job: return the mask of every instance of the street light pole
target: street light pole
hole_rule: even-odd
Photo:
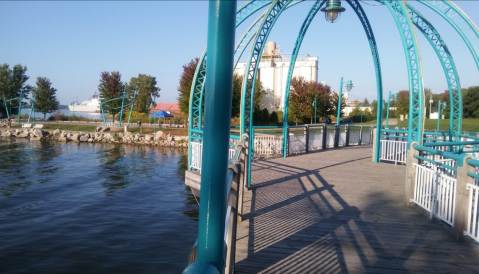
[[[338,127],[340,123],[341,104],[342,98],[343,77],[342,76],[340,80],[340,85],[338,101],[338,105],[337,122]]]
[[[317,122],[316,118],[317,104],[317,96],[315,96],[315,99],[313,103],[314,107],[315,114],[314,115],[314,124],[318,123]]]
[[[342,98],[342,97],[343,77],[341,77],[340,82],[340,86],[338,100],[338,107],[337,122],[338,127],[340,123],[341,106]],[[347,90],[349,91],[352,89],[353,85],[351,80],[349,80],[346,84]]]

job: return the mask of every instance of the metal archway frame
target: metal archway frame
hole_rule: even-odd
[[[125,90],[122,97],[114,98],[101,103],[101,99],[100,101],[100,105],[102,116],[104,121],[104,125],[107,126],[106,116],[105,115],[105,111],[116,109],[121,109],[120,114],[119,122],[119,126],[121,127],[122,117],[124,109],[125,109],[130,106],[130,111],[127,125],[131,124],[130,123],[131,115],[134,107],[134,103],[136,98],[137,93],[134,93],[133,97],[126,96]],[[107,103],[118,100],[122,100],[122,106],[120,107],[113,107],[109,108],[103,106]],[[126,100],[131,98],[131,102],[125,104],[125,100]]]
[[[283,140],[286,140],[287,136],[288,114],[289,96],[293,71],[297,56],[305,34],[311,22],[322,5],[322,2],[316,1],[309,12],[302,26],[297,38],[293,52],[287,78],[284,100],[283,131]],[[356,13],[362,24],[367,36],[373,58],[375,68],[377,87],[378,102],[382,102],[382,76],[379,55],[374,35],[371,26],[367,17],[359,2],[355,1],[347,1]],[[378,105],[377,135],[380,135],[380,133],[382,122],[382,105]],[[283,142],[283,157],[286,157],[287,153],[287,146],[286,142]],[[375,162],[379,162],[379,153],[375,153]],[[376,141],[376,147],[379,147],[380,143],[379,137]]]
[[[418,46],[414,30],[405,5],[403,1],[379,1],[387,6],[391,13],[395,21],[399,31],[407,60],[410,91],[410,107],[409,111],[410,115],[408,133],[408,142],[415,140],[422,144],[423,120],[424,114],[422,109],[424,93],[422,81],[422,71]],[[277,19],[281,14],[285,7],[291,1],[284,1],[276,0],[268,9],[267,14],[263,20],[253,43],[247,67],[248,71],[243,83],[241,122],[241,134],[250,134],[252,131],[252,119],[251,115],[255,83],[259,61],[261,58],[263,49],[268,36]],[[250,138],[249,152],[252,153],[252,138]],[[378,110],[382,112],[382,104],[379,104]],[[301,28],[305,32],[307,28]],[[250,159],[247,166],[250,167]],[[290,65],[290,69],[295,67]],[[286,149],[283,148],[283,154]],[[382,99],[382,92],[380,94]]]
[[[203,85],[205,76],[206,60],[206,49],[200,60],[200,64],[195,73],[194,83],[190,99],[190,141],[192,141],[195,134],[200,142],[202,137],[201,118],[201,110],[203,95]],[[479,37],[477,34],[477,28],[471,20],[458,8],[454,4],[447,0],[439,1],[427,1],[417,0],[436,11],[455,27],[456,31],[460,32],[460,22],[449,17],[455,17],[451,12],[451,10],[460,15],[463,20],[471,27],[469,27],[476,35],[471,37]],[[406,14],[404,4],[402,8],[398,8],[397,1],[376,0],[379,2],[387,5],[392,15],[395,11],[399,16],[399,20],[395,20],[398,27],[409,40],[410,38],[411,29],[414,35],[414,29],[410,28],[411,24],[411,19],[409,19],[409,25],[405,18],[410,17],[401,14]],[[244,5],[237,10],[237,26],[252,14],[261,8],[271,3],[271,1],[254,1],[254,0],[244,4]],[[414,134],[414,138],[420,138],[423,133],[417,134],[418,129],[423,130],[423,123],[421,118],[421,126],[416,121],[420,116],[423,117],[425,116],[419,112],[423,112],[421,108],[416,108],[419,104],[419,94],[415,91],[413,96],[409,96],[412,100],[412,106],[416,106],[415,111],[413,109],[413,114],[409,116],[414,118],[409,120],[413,127],[409,126],[409,130],[414,129],[416,133],[410,134],[411,139]],[[406,58],[411,60],[408,65],[408,67],[411,63],[413,72],[409,75],[414,79],[410,82],[410,86],[415,87],[414,90],[419,90],[417,85],[420,85],[422,90],[422,76],[417,78],[418,65],[420,66],[420,62],[418,63],[416,61],[415,53],[410,51],[406,54]],[[257,21],[253,23],[237,45],[237,50],[239,49],[243,50],[251,39],[251,32],[258,27],[259,18]],[[440,10],[435,3],[438,2],[444,2],[450,8]],[[465,34],[460,33],[465,42],[469,45],[471,44]],[[235,67],[239,59],[240,52],[236,50],[235,59]],[[405,49],[413,44],[410,40],[405,43],[410,45],[405,47]],[[471,53],[475,56],[473,52],[474,47],[470,46]],[[196,106],[197,110],[196,113],[192,111]],[[451,102],[459,100],[456,98],[451,100]],[[417,47],[414,50],[419,54]],[[415,37],[414,38],[412,42],[416,42]],[[198,92],[192,92],[196,89]],[[291,1],[294,2],[302,2],[300,1]],[[358,1],[350,1],[354,3]],[[421,101],[425,101],[423,97]]]
[[[206,77],[206,63],[207,51],[206,47],[200,58],[194,75],[193,82],[190,93],[189,116],[189,141],[190,143],[194,141],[198,142],[202,142],[203,133],[202,126],[202,112],[204,88]],[[250,16],[271,3],[271,0],[252,0],[245,3],[237,9],[236,16],[236,28],[240,25]],[[191,157],[192,149],[191,151],[191,144],[189,147],[188,168],[191,169]]]

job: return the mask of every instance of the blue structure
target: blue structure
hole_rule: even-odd
[[[227,102],[231,102],[231,83],[233,70],[248,44],[252,42],[242,89],[240,133],[248,136],[248,143],[247,171],[251,170],[251,158],[254,142],[254,133],[252,112],[256,79],[259,65],[267,39],[277,20],[286,9],[300,3],[312,3],[308,1],[276,0],[250,0],[237,9],[235,18],[234,13],[236,1],[218,1],[210,1],[208,37],[208,46],[203,53],[197,67],[191,90],[190,107],[189,141],[203,144],[203,164],[201,177],[202,185],[201,190],[200,221],[198,241],[198,262],[190,266],[186,272],[202,269],[207,273],[222,272],[223,240],[222,224],[224,216],[226,170],[230,115]],[[409,144],[416,142],[421,146],[424,141],[424,98],[423,75],[420,54],[414,26],[423,34],[433,47],[441,63],[448,83],[451,102],[451,121],[449,133],[450,139],[460,133],[462,110],[459,78],[449,50],[437,31],[424,16],[403,0],[376,0],[386,7],[395,21],[402,43],[406,60],[409,83],[409,124],[406,137]],[[383,87],[379,51],[370,23],[358,0],[318,0],[313,3],[298,33],[289,68],[284,101],[283,128],[283,156],[287,156],[288,127],[287,122],[289,97],[292,74],[299,50],[311,22],[320,10],[327,12],[326,16],[331,23],[338,19],[340,12],[346,11],[341,4],[346,2],[359,18],[363,26],[370,46],[375,68],[377,88],[377,102],[383,102]],[[432,1],[418,0],[418,2],[430,8],[439,14],[456,30],[467,45],[479,69],[479,30],[463,11],[448,0]],[[234,29],[246,19],[264,7],[268,7],[246,30],[234,47]],[[383,103],[379,103],[377,112],[376,135],[381,136]],[[375,138],[374,162],[379,162],[380,138]],[[203,102],[206,85],[208,89],[207,103]],[[191,147],[190,145],[189,158],[191,170]],[[250,183],[250,171],[246,181]],[[203,103],[205,112],[203,125]]]

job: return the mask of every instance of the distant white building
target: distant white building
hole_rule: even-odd
[[[267,108],[270,112],[275,111],[283,111],[283,104],[287,77],[290,64],[290,60],[285,59],[284,54],[279,53],[279,47],[277,48],[275,42],[268,42],[265,51],[259,64],[257,77],[262,83],[266,93],[261,105],[261,108]],[[303,77],[308,81],[313,81],[317,82],[318,76],[318,57],[312,57],[307,54],[300,54],[306,57],[305,58],[296,60],[293,72],[293,77]],[[238,63],[235,72],[244,77],[246,71],[247,63]]]

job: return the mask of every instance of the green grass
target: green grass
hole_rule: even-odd
[[[473,119],[470,118],[466,119],[462,119],[462,129],[461,131],[475,132],[479,132],[479,119]],[[425,122],[425,126],[424,128],[428,130],[436,130],[437,128],[437,120],[435,119],[426,119]],[[449,128],[449,119],[443,119],[445,120],[440,120],[440,130],[448,130]],[[398,124],[396,125],[390,125],[390,127],[408,127],[408,120],[400,121],[398,118]],[[376,125],[376,121],[374,119],[373,121],[369,121],[362,124],[360,125]]]
[[[188,129],[186,128],[160,128],[156,127],[156,132],[161,131],[166,134],[174,135],[179,136],[187,136],[188,134]],[[153,134],[155,128],[151,127],[143,127],[141,132],[143,133],[141,134]],[[140,128],[136,127],[132,127],[134,128],[129,128],[129,132],[134,133],[140,133]],[[123,128],[119,129],[111,130],[114,132],[123,132]]]
[[[479,119],[473,119],[467,118],[469,119],[462,119],[462,126],[461,131],[475,132],[479,132]],[[435,119],[426,119],[424,128],[430,130],[436,130],[437,128],[437,120]],[[448,130],[449,128],[449,119],[443,119],[445,120],[440,120],[440,130]],[[408,120],[400,121],[398,119],[398,125],[396,126],[403,127],[408,127]]]
[[[52,124],[44,124],[43,127],[43,129],[49,130],[53,130],[57,129],[67,131],[74,131],[91,132],[95,132],[96,126],[92,125],[66,125],[60,124],[62,125]]]

